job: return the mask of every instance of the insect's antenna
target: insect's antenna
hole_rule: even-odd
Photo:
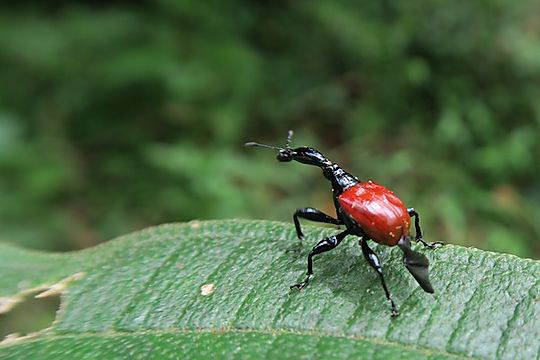
[[[294,133],[293,130],[289,130],[288,133],[288,135],[286,145],[286,149],[291,149],[291,145],[292,137]]]
[[[272,149],[279,150],[285,150],[281,147],[274,146],[263,144],[262,144],[254,142],[248,142],[244,144],[244,146],[251,147],[251,146],[255,146]]]

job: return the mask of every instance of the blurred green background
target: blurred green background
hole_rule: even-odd
[[[152,1],[20,1],[2,5],[0,20],[0,240],[35,249],[63,251],[83,248],[150,225],[195,219],[253,218],[289,221],[296,207],[313,206],[333,213],[330,188],[318,169],[294,163],[278,164],[272,151],[242,147],[250,140],[283,145],[289,128],[296,130],[292,146],[313,145],[361,179],[371,179],[389,187],[420,212],[427,241],[439,240],[534,258],[540,257],[540,2],[501,0],[454,2],[413,0],[404,2],[315,0],[303,1]]]

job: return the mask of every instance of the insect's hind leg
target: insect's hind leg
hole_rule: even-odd
[[[416,241],[421,243],[426,247],[430,248],[431,249],[436,247],[436,245],[444,245],[445,243],[440,241],[429,243],[423,240],[422,231],[420,225],[420,217],[418,213],[419,212],[416,212],[414,208],[408,208],[407,211],[409,215],[410,216],[415,218],[415,239]]]
[[[341,225],[344,223],[338,219],[334,218],[315,208],[309,207],[301,208],[296,210],[293,216],[293,219],[295,226],[298,238],[303,241],[304,236],[300,225],[299,218],[302,218],[313,221],[337,225]]]
[[[325,238],[315,245],[311,251],[308,256],[308,261],[306,278],[303,282],[290,286],[290,289],[297,288],[300,290],[307,286],[313,275],[313,257],[318,254],[329,251],[333,249],[338,246],[341,241],[349,234],[348,229],[336,235],[330,236]]]
[[[366,238],[362,238],[359,242],[361,246],[363,255],[371,267],[375,269],[379,275],[382,286],[385,292],[386,297],[389,302],[390,300],[391,306],[391,316],[395,317],[399,315],[399,312],[398,312],[394,302],[391,297],[390,293],[386,285],[383,273],[383,269],[380,261],[376,253],[368,246]]]

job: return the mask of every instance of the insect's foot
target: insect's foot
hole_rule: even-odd
[[[426,247],[430,249],[434,249],[438,247],[436,246],[441,246],[445,245],[445,243],[440,241],[430,243],[426,242],[422,239],[421,238],[416,240],[418,242],[419,242],[425,246],[423,247]]]
[[[290,286],[290,290],[297,288],[299,290],[301,290],[307,285],[303,283],[298,283],[300,284],[297,284]]]
[[[312,276],[313,275],[308,275],[306,279],[302,282],[291,286],[290,287],[291,290],[295,288],[296,288],[300,291],[305,288],[308,284]]]
[[[394,302],[391,298],[387,299],[389,300],[391,307],[391,317],[397,317],[399,315],[399,311],[398,311]]]

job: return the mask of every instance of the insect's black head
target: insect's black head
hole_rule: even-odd
[[[305,164],[316,166],[323,170],[323,175],[332,183],[332,187],[335,194],[339,195],[346,189],[358,183],[357,179],[326,158],[322,153],[315,149],[310,147],[298,147],[293,149],[290,145],[293,132],[289,131],[287,142],[285,147],[280,147],[251,142],[246,143],[245,146],[255,146],[268,148],[278,150],[277,161],[284,162],[296,161]]]
[[[245,143],[245,146],[255,146],[268,148],[278,150],[277,160],[281,162],[289,162],[294,160],[294,156],[295,152],[290,146],[293,133],[293,131],[289,130],[286,144],[286,148],[281,147],[263,144],[252,142]]]
[[[278,161],[283,162],[289,162],[293,160],[293,153],[292,149],[283,149],[279,150],[277,157],[276,157]]]
[[[277,161],[286,162],[294,160],[304,164],[314,165],[323,168],[330,166],[332,163],[326,158],[319,151],[312,148],[303,146],[292,149],[291,146],[291,140],[293,133],[290,129],[287,138],[287,144],[284,148],[276,146],[261,144],[254,142],[249,142],[244,145],[249,146],[258,146],[278,150]]]
[[[326,167],[330,166],[331,162],[322,154],[317,150],[309,147],[300,147],[292,149],[290,145],[293,133],[291,129],[288,134],[287,142],[285,148],[257,143],[253,142],[249,142],[244,145],[249,146],[258,146],[278,150],[277,160],[281,162],[289,162],[293,160],[306,164],[318,166],[324,169]]]

